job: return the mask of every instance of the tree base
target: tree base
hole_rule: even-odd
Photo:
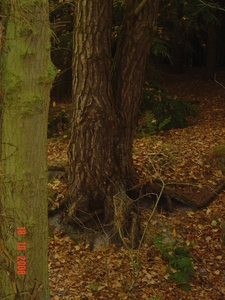
[[[131,248],[137,248],[140,237],[139,231],[140,227],[140,223],[137,209],[137,205],[135,201],[128,197],[125,192],[122,191],[113,197],[114,213],[113,227],[112,232],[110,239],[111,242],[119,246],[123,246]]]

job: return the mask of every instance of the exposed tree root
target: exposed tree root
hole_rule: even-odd
[[[118,245],[124,245],[128,247],[135,248],[138,246],[139,238],[140,238],[139,233],[140,224],[139,223],[139,219],[138,215],[137,208],[135,201],[128,197],[125,192],[121,191],[120,193],[116,194],[113,198],[114,212],[114,216],[113,227],[111,237],[111,242],[112,242]]]
[[[64,221],[67,223],[73,223],[85,228],[90,228],[93,230],[99,230],[104,222],[104,207],[101,207],[107,204],[112,207],[113,217],[111,220],[109,225],[105,219],[105,228],[112,228],[107,231],[110,241],[111,242],[119,246],[123,245],[124,247],[134,248],[138,247],[140,236],[139,228],[140,230],[138,211],[138,202],[142,199],[142,195],[151,198],[156,197],[157,201],[166,202],[167,208],[169,211],[173,211],[174,200],[180,203],[196,209],[209,205],[225,187],[225,181],[221,182],[218,186],[212,188],[208,185],[197,185],[186,183],[166,183],[159,180],[137,185],[132,190],[119,192],[107,200],[103,201],[100,207],[89,207],[90,211],[81,209],[89,206],[80,202],[91,201],[82,195],[76,199],[82,199],[82,201],[68,202],[65,196],[56,208],[64,210],[67,206],[67,212],[63,215],[65,216]],[[53,170],[58,169],[53,166]],[[114,194],[112,190],[110,194]]]
[[[201,208],[206,206],[210,204],[218,195],[225,187],[225,181],[222,182],[214,188],[213,188],[208,185],[198,185],[179,183],[170,183],[164,184],[162,194],[162,198],[166,199],[169,210],[172,210],[172,200],[175,200],[185,205],[189,206],[193,208]],[[148,184],[147,188],[147,192],[159,195],[162,189],[162,183],[159,181],[154,181],[153,184]]]

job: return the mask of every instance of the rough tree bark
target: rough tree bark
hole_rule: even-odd
[[[154,34],[159,0],[125,1],[126,11],[119,35],[115,55],[113,59],[111,55],[112,1],[98,0],[78,1],[75,13],[74,38],[75,43],[73,63],[73,116],[72,135],[69,147],[69,183],[68,194],[70,203],[68,217],[70,221],[82,222],[87,219],[90,213],[104,209],[105,222],[114,222],[114,205],[119,201],[113,201],[114,196],[122,195],[137,183],[137,179],[132,160],[132,145],[138,110],[141,98],[146,61]],[[131,209],[130,205],[124,200],[127,210]],[[128,217],[127,211],[124,216]],[[125,196],[120,199],[127,199]]]
[[[1,15],[5,29],[5,34],[3,50],[1,57],[1,82],[3,109],[2,130],[2,149],[1,160],[2,164],[0,210],[0,298],[11,300],[24,299],[49,299],[47,246],[48,230],[47,207],[47,166],[46,162],[47,146],[47,124],[50,89],[55,75],[55,71],[50,59],[50,34],[48,0],[25,0],[13,1],[5,0],[1,2],[3,11]]]
[[[115,180],[119,171],[114,154],[116,146],[115,138],[117,135],[117,117],[114,111],[111,82],[110,83],[111,71],[110,39],[111,33],[111,8],[110,1],[99,0],[95,1],[78,1],[75,14],[74,37],[75,44],[73,62],[73,121],[71,138],[69,148],[70,173],[69,176],[69,195],[71,205],[69,211],[69,215],[72,219],[75,214],[78,217],[103,207],[105,198],[116,190],[116,184]],[[115,188],[113,192],[108,190],[115,184]]]

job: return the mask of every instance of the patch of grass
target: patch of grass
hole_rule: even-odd
[[[105,286],[102,286],[96,283],[92,283],[87,286],[87,287],[89,290],[94,292],[102,290],[104,287]]]
[[[173,281],[183,290],[187,292],[190,290],[190,281],[191,275],[195,273],[193,265],[191,258],[190,251],[186,244],[178,244],[177,241],[169,243],[170,242],[164,242],[163,237],[159,237],[154,240],[155,245],[162,255],[164,259],[168,260],[167,271],[169,275],[169,279]]]
[[[224,154],[225,156],[225,144],[221,144],[221,145],[216,146],[213,148],[213,152],[216,153]]]
[[[210,164],[214,167],[215,167],[220,170],[223,174],[224,176],[225,172],[225,144],[221,144],[221,145],[216,146],[212,149],[212,153],[210,158],[209,159]]]

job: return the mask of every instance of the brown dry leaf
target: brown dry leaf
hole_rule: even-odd
[[[223,254],[224,245],[221,240],[224,235],[221,225],[225,220],[225,192],[221,192],[217,199],[205,210],[191,211],[184,207],[178,208],[172,213],[162,211],[156,212],[149,226],[149,237],[140,253],[141,263],[141,270],[135,282],[131,294],[124,292],[130,288],[137,270],[134,269],[130,259],[130,253],[124,249],[116,249],[110,244],[108,249],[89,251],[87,242],[72,242],[68,237],[63,239],[56,231],[54,238],[49,238],[49,278],[51,289],[51,299],[58,300],[105,299],[109,300],[122,299],[144,299],[148,300],[152,297],[168,300],[189,299],[193,300],[208,299],[224,299],[225,295],[224,280],[224,272],[225,258]],[[169,91],[178,96],[189,100],[198,99],[200,102],[199,106],[202,110],[202,116],[194,124],[182,129],[174,129],[156,136],[134,141],[134,164],[144,182],[151,182],[153,177],[168,183],[172,182],[190,184],[181,189],[184,193],[190,194],[192,185],[198,186],[199,193],[194,192],[194,198],[203,192],[205,185],[213,188],[224,179],[222,172],[213,165],[209,159],[214,146],[225,143],[224,135],[225,125],[224,89],[220,89],[214,82],[203,81],[194,70],[191,76],[185,74],[185,81],[181,76],[170,74],[164,81]],[[191,289],[189,293],[182,292],[174,283],[169,280],[169,276],[166,272],[167,263],[153,244],[154,237],[167,234],[190,246],[191,255],[196,273],[191,280]],[[68,141],[59,138],[58,140],[49,140],[48,157],[48,163],[53,165],[57,162],[67,162],[67,149]],[[66,191],[66,185],[56,181],[52,187],[56,193],[64,195]],[[140,216],[144,228],[147,223],[151,209],[142,211]],[[219,225],[211,226],[213,220],[217,221]],[[97,290],[90,291],[87,286]],[[153,166],[157,169],[156,173]]]
[[[123,297],[127,297],[126,293],[122,292],[120,292],[119,294],[118,292],[118,296],[117,294],[118,298],[126,299]]]
[[[176,228],[173,228],[172,235],[173,238],[176,238],[177,237]]]

